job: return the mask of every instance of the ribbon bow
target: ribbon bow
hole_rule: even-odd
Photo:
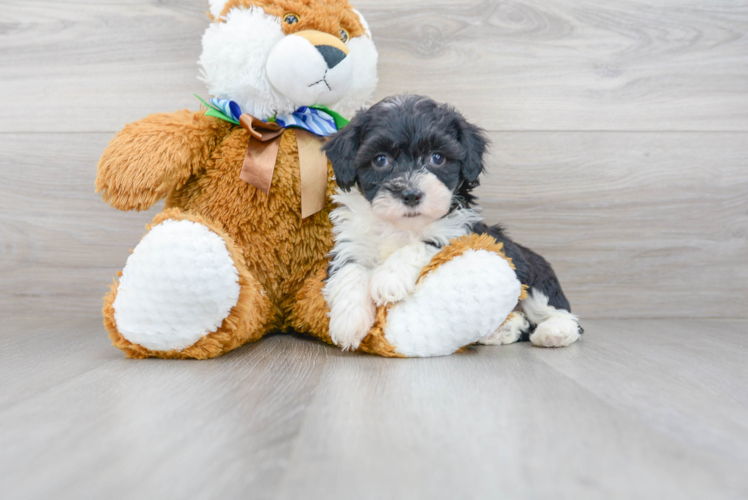
[[[297,141],[300,169],[302,219],[311,216],[324,208],[326,201],[327,177],[327,158],[320,149],[323,143],[323,138],[328,137],[347,124],[348,120],[331,110],[322,106],[301,107],[293,113],[278,115],[265,121],[242,112],[240,106],[234,101],[211,98],[210,104],[197,96],[208,108],[206,114],[241,126],[249,132],[250,138],[240,176],[241,179],[269,195],[274,170],[280,143],[280,137],[287,128],[295,128]]]

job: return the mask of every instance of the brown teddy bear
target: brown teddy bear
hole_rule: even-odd
[[[321,140],[346,124],[345,117],[367,104],[376,85],[377,53],[365,20],[346,0],[210,0],[211,24],[204,34],[200,71],[212,97],[206,110],[156,114],[126,126],[109,144],[99,163],[96,189],[110,205],[121,210],[145,210],[165,197],[165,209],[156,217],[104,300],[104,320],[113,342],[130,357],[211,358],[258,339],[269,332],[295,329],[329,342],[327,305],[321,292],[332,245],[330,214],[335,184],[332,168],[320,152]],[[424,356],[448,354],[492,332],[476,332],[467,327],[435,325],[427,336],[409,331],[407,315],[429,316],[431,308],[445,308],[444,304],[425,302],[414,295],[401,303],[380,308],[370,334],[356,347],[360,350],[387,356]],[[502,256],[500,245],[488,237],[469,236],[443,249],[423,271],[421,293],[435,294],[443,282],[429,276],[454,272],[464,273],[467,250],[490,250],[501,273],[512,264]],[[492,330],[499,327],[516,303],[520,289],[515,277],[508,295],[498,300]]]

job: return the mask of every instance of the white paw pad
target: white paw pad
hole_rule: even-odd
[[[578,322],[570,316],[558,316],[549,318],[538,325],[530,338],[531,343],[537,346],[546,347],[562,347],[567,346],[578,340],[580,336]]]
[[[201,224],[185,220],[167,220],[151,229],[129,257],[120,279],[116,298],[113,304],[117,329],[129,341],[155,351],[181,350],[192,345],[202,337],[217,330],[238,301],[240,289],[237,270],[222,238]]]

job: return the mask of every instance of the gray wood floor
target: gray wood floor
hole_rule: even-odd
[[[327,499],[583,498],[692,499],[746,498],[748,494],[748,341],[748,320],[596,320],[587,322],[583,341],[566,349],[541,349],[524,343],[500,347],[475,347],[460,355],[422,360],[394,360],[346,353],[303,338],[278,335],[207,362],[124,360],[102,334],[99,318],[51,317],[0,319],[0,490],[4,499],[284,498]]]
[[[588,320],[584,341],[565,349],[540,349],[524,343],[501,347],[476,347],[452,357],[421,360],[393,360],[345,353],[306,339],[279,335],[207,362],[124,360],[101,333],[99,318],[53,317],[2,319],[0,347],[0,488],[3,498],[133,498],[445,499],[462,498],[690,498],[699,499],[746,498],[748,461],[748,321],[666,320]]]
[[[99,319],[101,296],[157,211],[124,214],[106,206],[93,191],[96,161],[109,139],[126,123],[156,112],[198,107],[192,93],[206,94],[196,75],[207,0],[0,0],[0,325],[0,499],[322,498],[327,499],[535,499],[748,499],[748,63],[748,0],[723,2],[695,0],[517,0],[354,0],[369,21],[380,53],[378,98],[398,92],[415,92],[453,103],[488,131],[494,146],[480,193],[487,220],[504,223],[514,237],[544,254],[554,265],[587,331],[582,342],[565,349],[546,350],[524,345],[474,348],[445,359],[393,360],[348,354],[303,338],[275,336],[208,362],[131,361],[110,345]]]

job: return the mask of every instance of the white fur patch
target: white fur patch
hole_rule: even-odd
[[[198,63],[201,70],[201,80],[207,84],[209,93],[214,97],[233,100],[239,104],[243,111],[264,120],[277,114],[290,113],[301,107],[318,103],[327,105],[345,116],[351,116],[357,110],[369,104],[377,83],[377,52],[370,35],[362,35],[348,41],[349,55],[327,75],[322,72],[332,87],[337,87],[341,91],[325,95],[320,92],[299,93],[293,92],[288,96],[286,85],[308,85],[313,82],[298,79],[298,72],[305,73],[303,66],[316,55],[312,54],[297,54],[293,57],[282,57],[276,60],[279,66],[288,65],[291,71],[279,76],[276,86],[272,85],[267,73],[269,56],[277,44],[292,36],[286,37],[281,28],[281,21],[278,17],[266,14],[261,7],[239,7],[227,12],[224,22],[213,22],[204,33],[202,41],[203,50]],[[214,16],[223,9],[224,1],[211,1],[211,12]]]
[[[275,44],[268,57],[266,65],[266,70],[268,78],[275,89],[294,102],[297,107],[311,104],[332,105],[338,102],[350,90],[352,83],[353,61],[349,55],[332,68],[328,68],[326,61],[314,45],[305,38],[291,34],[287,36]]]
[[[355,264],[351,264],[342,268],[328,279],[323,290],[323,294],[330,308],[330,320],[329,329],[332,341],[345,350],[356,349],[374,324],[376,310],[368,292],[369,271]]]
[[[469,209],[456,210],[444,217],[418,228],[410,229],[399,229],[377,217],[373,211],[370,202],[355,188],[348,192],[339,191],[333,197],[333,201],[339,206],[331,214],[335,241],[333,267],[337,267],[345,262],[356,262],[369,269],[373,269],[381,264],[397,250],[409,244],[432,241],[441,246],[445,246],[453,239],[467,234],[472,226],[482,219],[475,210]]]
[[[449,355],[464,346],[476,342],[497,330],[517,304],[517,300],[521,292],[521,285],[509,263],[497,254],[483,250],[471,250],[447,262],[428,275],[412,295],[389,309],[384,337],[396,348],[396,352],[409,357],[423,357]]]
[[[385,262],[374,270],[370,279],[369,289],[373,300],[376,305],[380,306],[401,301],[413,292],[418,278],[422,269],[428,264],[440,249],[417,241],[397,250],[387,258]]]
[[[530,323],[522,312],[514,312],[508,320],[497,330],[486,338],[480,340],[479,343],[485,345],[502,345],[514,343],[518,341],[522,333],[530,328]]]
[[[194,222],[168,220],[151,229],[130,255],[120,279],[116,298],[113,304],[117,329],[129,341],[155,351],[181,350],[192,345],[204,336],[217,330],[238,301],[240,289],[237,271],[223,239],[203,225]]]
[[[532,290],[527,299],[522,302],[522,307],[529,320],[538,325],[529,339],[533,345],[544,347],[566,347],[580,338],[578,317],[568,311],[548,305],[548,297],[536,290]]]
[[[370,202],[356,189],[346,193],[339,190],[333,199],[340,206],[332,212],[333,230],[336,243],[333,249],[332,273],[323,290],[323,294],[330,308],[330,331],[333,342],[345,348],[356,348],[372,326],[375,318],[375,302],[379,304],[397,302],[406,298],[413,290],[421,270],[440,249],[423,242],[432,240],[442,246],[448,244],[451,239],[465,235],[480,218],[477,212],[468,209],[456,210],[446,217],[412,230],[398,229],[374,215]]]
[[[216,98],[235,100],[240,106],[242,111],[262,119],[270,117],[277,113],[291,113],[297,108],[292,101],[275,90],[268,80],[265,70],[268,55],[276,43],[285,37],[278,18],[267,14],[259,7],[232,9],[226,16],[226,22],[213,22],[205,31],[202,41],[203,50],[198,63],[201,69],[201,78],[208,86],[209,93]]]
[[[209,10],[211,14],[214,18],[218,18],[221,14],[225,5],[229,0],[209,0]]]
[[[452,193],[432,172],[416,172],[403,183],[409,188],[414,188],[420,190],[422,194],[420,203],[415,207],[407,207],[401,199],[388,190],[380,190],[371,202],[372,212],[378,218],[391,224],[399,229],[418,229],[446,215],[451,207],[452,199]]]

